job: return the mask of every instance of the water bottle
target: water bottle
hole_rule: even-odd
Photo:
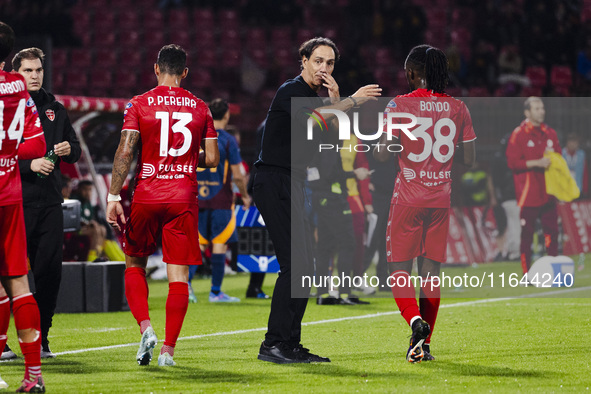
[[[46,153],[45,157],[43,158],[53,163],[54,165],[57,161],[58,157],[54,151],[53,149]],[[46,178],[47,176],[41,173],[37,173],[37,177],[38,176],[41,178]]]

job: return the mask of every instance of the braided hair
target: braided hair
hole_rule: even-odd
[[[438,93],[443,93],[449,81],[448,68],[449,65],[448,60],[444,52],[437,48],[427,45],[420,45],[413,48],[407,57],[406,63],[412,65],[412,67],[425,77],[428,89]]]

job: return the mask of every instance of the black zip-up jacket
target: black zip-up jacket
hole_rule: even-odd
[[[53,171],[45,178],[41,178],[31,170],[31,160],[19,160],[19,167],[22,181],[23,203],[24,207],[40,208],[63,203],[62,193],[61,174],[59,169],[60,161],[63,160],[68,163],[75,163],[80,158],[81,148],[64,106],[56,100],[54,96],[42,88],[37,92],[30,92],[37,108],[43,129],[48,152],[53,149],[54,145],[67,140],[71,147],[70,155],[58,158]],[[55,118],[51,121],[47,114],[51,115],[52,110]]]

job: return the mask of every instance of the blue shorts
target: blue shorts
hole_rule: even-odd
[[[233,210],[214,209],[203,209],[199,211],[199,240],[200,244],[206,245],[210,243],[217,244],[225,244],[229,242],[237,242],[236,230],[236,219]]]

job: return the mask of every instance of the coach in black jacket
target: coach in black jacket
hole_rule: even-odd
[[[55,100],[54,96],[42,89],[44,52],[37,48],[28,48],[17,53],[12,61],[13,69],[25,77],[27,88],[38,110],[47,146],[47,151],[53,150],[59,156],[55,164],[44,158],[29,160],[20,160],[19,165],[22,182],[24,211],[28,254],[35,281],[35,297],[40,310],[42,342],[42,358],[56,357],[50,350],[47,337],[55,309],[61,279],[63,236],[63,222],[61,184],[60,160],[73,164],[80,158],[81,148],[64,106]],[[26,105],[34,105],[29,101]]]

